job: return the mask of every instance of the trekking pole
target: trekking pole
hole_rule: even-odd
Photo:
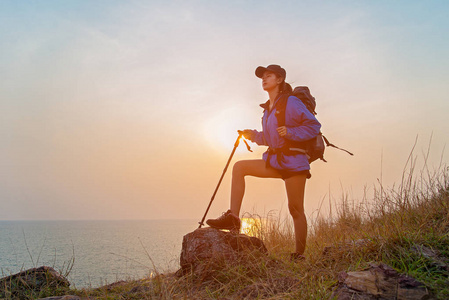
[[[242,137],[243,133],[242,131],[238,131],[239,134],[237,139],[234,145],[234,147],[229,158],[221,176],[213,194],[210,201],[208,206],[202,219],[199,223],[199,228],[204,225],[204,221],[212,203],[215,197],[219,187],[223,179],[229,165],[236,150],[239,145],[240,139]],[[244,141],[249,151],[251,151],[248,144]]]

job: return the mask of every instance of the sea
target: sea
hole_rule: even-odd
[[[197,220],[128,220],[124,221],[0,221],[0,277],[8,276],[27,269],[44,265],[52,267],[59,272],[67,277],[73,288],[94,288],[121,280],[140,279],[162,273],[175,272],[178,268],[183,236],[196,229],[198,225]]]

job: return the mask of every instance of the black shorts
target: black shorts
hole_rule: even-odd
[[[275,169],[281,176],[283,180],[287,179],[294,176],[301,175],[306,175],[307,180],[308,179],[312,177],[311,176],[310,170],[297,171],[297,172],[292,171]]]

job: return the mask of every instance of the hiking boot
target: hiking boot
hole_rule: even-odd
[[[211,227],[217,229],[226,229],[232,231],[239,231],[241,222],[240,221],[239,217],[238,217],[231,212],[231,210],[228,210],[228,211],[222,214],[223,215],[216,219],[209,219],[205,222]]]
[[[291,253],[290,256],[290,260],[296,262],[302,261],[305,260],[305,256],[296,252],[295,253]]]

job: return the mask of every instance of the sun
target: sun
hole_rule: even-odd
[[[241,221],[241,228],[240,232],[249,236],[256,236],[261,233],[262,228],[262,224],[260,219],[250,218],[242,218]]]
[[[204,138],[210,143],[212,147],[217,148],[221,151],[231,151],[238,136],[238,130],[244,129],[248,126],[248,122],[245,118],[243,111],[237,107],[230,107],[219,112],[205,121],[203,126]],[[245,147],[238,147],[242,149]]]

